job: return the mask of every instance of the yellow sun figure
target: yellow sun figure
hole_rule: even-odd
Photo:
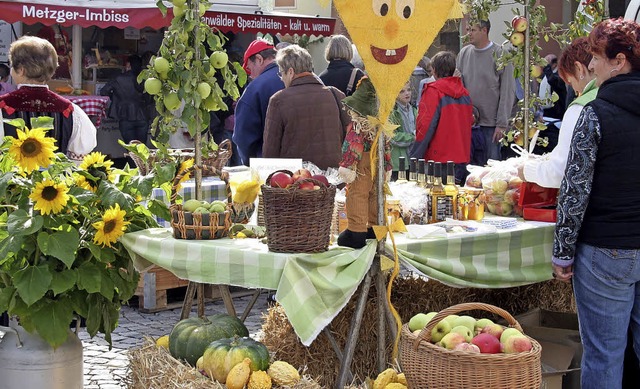
[[[92,226],[96,229],[96,233],[93,242],[99,245],[111,247],[111,244],[116,242],[119,237],[123,235],[129,222],[124,220],[126,213],[123,209],[122,211],[117,203],[114,207],[111,207],[105,211],[101,221],[93,223]]]
[[[447,19],[461,16],[459,0],[335,0],[334,4],[362,58],[367,72],[376,90],[380,101],[379,118],[382,123],[386,122],[393,108],[398,93],[408,80],[413,70],[429,47]]]
[[[9,153],[16,162],[18,166],[28,173],[43,167],[49,166],[55,156],[55,150],[58,148],[55,145],[55,139],[46,136],[44,128],[38,128],[30,129],[26,128],[23,130],[17,129],[17,138],[14,138],[9,148]]]
[[[40,211],[42,214],[47,215],[51,213],[56,214],[58,213],[66,206],[69,199],[68,188],[64,183],[57,183],[50,179],[46,179],[43,181],[35,184],[34,190],[29,197],[34,203],[34,209]]]
[[[191,168],[192,168],[194,164],[194,160],[193,158],[189,158],[181,163],[178,168],[177,174],[175,175],[179,175]],[[178,181],[177,189],[178,191],[181,187],[182,183],[190,179],[190,172],[186,174]]]

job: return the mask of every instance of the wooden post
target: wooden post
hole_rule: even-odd
[[[525,32],[524,47],[524,57],[523,88],[524,94],[523,109],[523,128],[524,134],[522,134],[523,144],[523,148],[528,151],[529,149],[529,132],[530,98],[531,65],[530,60],[530,28],[526,28]],[[524,17],[529,21],[529,5],[524,3]]]

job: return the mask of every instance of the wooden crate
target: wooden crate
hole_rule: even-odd
[[[135,294],[138,298],[139,302],[139,308],[141,312],[149,313],[178,307],[182,305],[181,301],[176,307],[169,307],[167,303],[167,290],[187,286],[190,281],[181,279],[176,276],[172,273],[158,266],[154,265],[140,274],[140,279]]]

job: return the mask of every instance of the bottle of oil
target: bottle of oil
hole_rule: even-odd
[[[405,157],[399,157],[399,161],[398,176],[396,182],[401,183],[407,182],[406,173],[406,164]]]
[[[445,194],[450,197],[451,209],[447,211],[447,217],[457,219],[457,212],[458,208],[457,201],[459,190],[455,183],[455,165],[453,161],[448,161],[446,166],[446,170],[447,176],[446,183],[444,187]]]
[[[423,188],[427,187],[426,186],[425,162],[425,160],[423,159],[419,159],[418,161],[417,174],[417,181],[419,186]]]
[[[427,191],[427,204],[424,217],[424,224],[431,223],[432,211],[432,201],[431,192],[433,187],[434,169],[434,161],[430,159],[427,163],[426,174],[426,179],[425,188]]]
[[[435,162],[434,167],[433,187],[431,189],[431,217],[430,222],[435,223],[443,221],[450,215],[452,205],[451,202],[451,197],[445,193],[444,185],[442,183],[442,164],[439,162]]]
[[[409,181],[412,182],[417,182],[417,158],[412,158],[410,159],[409,172]]]

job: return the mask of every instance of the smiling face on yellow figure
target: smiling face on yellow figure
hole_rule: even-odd
[[[414,68],[429,47],[451,13],[457,0],[334,0],[335,5],[365,65],[365,69],[376,89],[380,102],[379,119],[385,123],[393,107],[398,93],[409,79]]]

